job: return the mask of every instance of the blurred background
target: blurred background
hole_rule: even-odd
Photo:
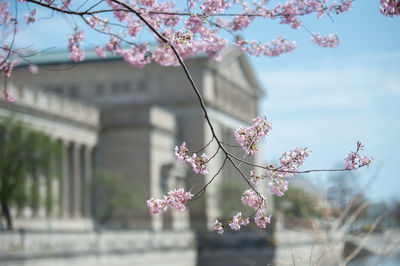
[[[238,232],[227,232],[221,236],[212,231],[215,219],[229,219],[239,211],[249,215],[252,211],[241,206],[240,197],[246,186],[232,168],[226,167],[201,199],[189,204],[187,212],[169,212],[151,217],[144,202],[151,197],[159,198],[174,187],[184,187],[199,190],[212,176],[199,177],[173,158],[173,147],[186,141],[191,150],[199,150],[211,137],[193,93],[179,68],[166,68],[151,64],[143,69],[133,69],[119,57],[111,56],[101,59],[88,49],[85,62],[78,65],[71,63],[67,49],[67,34],[71,33],[75,22],[63,16],[55,16],[50,23],[44,19],[19,33],[16,42],[21,48],[35,44],[36,49],[52,49],[29,59],[40,68],[38,74],[32,74],[24,63],[14,70],[9,87],[17,102],[10,104],[0,99],[1,169],[1,201],[0,265],[7,265],[241,265],[399,265],[400,185],[397,163],[400,159],[400,122],[400,20],[380,15],[378,1],[354,1],[352,11],[327,19],[305,18],[305,28],[323,35],[337,31],[342,43],[337,49],[321,48],[312,43],[307,30],[291,31],[277,22],[259,23],[249,29],[244,37],[264,42],[281,35],[288,40],[297,40],[298,49],[293,54],[272,58],[250,57],[231,47],[224,52],[224,58],[220,64],[200,55],[186,61],[204,97],[219,136],[228,143],[234,143],[233,130],[241,125],[246,127],[256,115],[266,115],[272,126],[271,134],[263,143],[262,153],[250,161],[262,164],[277,164],[281,153],[299,147],[308,147],[312,152],[302,169],[320,169],[343,168],[346,155],[355,148],[358,140],[365,144],[365,155],[375,157],[371,167],[352,172],[307,174],[294,176],[284,197],[268,196],[268,212],[274,217],[266,231],[250,226]],[[105,38],[85,29],[87,48],[106,42]],[[222,156],[215,156],[215,166],[222,162]],[[259,186],[267,194],[268,181]],[[216,149],[211,144],[206,150],[211,155]],[[235,154],[242,156],[242,152],[232,149]]]

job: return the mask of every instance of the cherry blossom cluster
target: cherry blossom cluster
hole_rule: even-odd
[[[327,36],[322,36],[318,33],[313,33],[311,40],[318,45],[322,47],[327,47],[336,48],[339,46],[340,42],[340,40],[337,34],[331,34]]]
[[[360,142],[358,140],[356,151],[350,151],[345,160],[346,169],[349,170],[355,170],[362,167],[367,166],[369,167],[373,160],[373,158],[372,157],[368,157],[364,155],[360,155],[359,152],[363,150],[364,150],[364,145]]]
[[[252,208],[255,210],[254,221],[257,227],[265,229],[267,225],[270,221],[271,216],[265,216],[263,210],[266,206],[266,201],[263,196],[252,189],[247,189],[243,194],[241,199],[243,204]],[[224,226],[228,225],[231,230],[238,231],[243,226],[247,226],[250,222],[250,217],[243,217],[241,212],[238,212],[232,219],[225,224],[221,223],[217,218],[214,225],[214,229],[217,233],[222,234],[224,233]]]
[[[34,23],[36,20],[36,14],[38,10],[37,8],[32,10],[31,11],[30,13],[26,13],[24,16],[26,21],[26,24]]]
[[[182,59],[201,53],[205,53],[210,57],[216,60],[221,60],[220,52],[229,45],[227,39],[220,35],[221,28],[235,35],[248,28],[258,18],[278,20],[294,29],[298,29],[303,25],[302,17],[314,13],[319,19],[329,12],[339,14],[351,9],[352,0],[290,0],[284,3],[277,3],[272,5],[270,1],[260,0],[251,1],[227,0],[190,0],[187,5],[183,5],[183,9],[175,5],[174,1],[140,0],[135,1],[117,0],[105,0],[106,4],[114,10],[110,12],[101,5],[90,6],[86,2],[75,8],[72,4],[72,0],[48,0],[40,1],[40,7],[37,3],[26,0],[18,0],[18,5],[23,2],[28,11],[24,17],[26,24],[31,24],[37,21],[36,16],[39,8],[50,8],[80,18],[99,34],[105,34],[110,36],[109,41],[102,45],[95,45],[94,50],[99,57],[106,57],[108,53],[121,56],[134,67],[143,67],[147,64],[154,62],[166,66],[175,66],[179,65],[176,55],[172,49],[174,47]],[[248,41],[238,36],[234,44],[251,55],[277,56],[283,53],[292,53],[296,48],[296,43],[281,37],[264,44],[254,41]],[[84,60],[84,52],[82,47],[84,36],[82,30],[77,29],[68,37],[70,56],[72,61],[78,62]],[[16,27],[18,18],[14,18],[9,9],[9,1],[0,1],[0,15],[1,27],[9,30]],[[337,47],[339,43],[339,37],[335,34],[323,37],[318,34],[312,34],[312,42],[324,47]],[[381,10],[383,14],[390,16],[399,15],[399,0],[381,0]],[[136,37],[146,30],[152,32],[157,31],[163,38],[156,37],[158,45],[150,49],[150,45],[146,42],[142,42]],[[17,62],[12,58],[7,58],[7,64],[1,70],[5,76],[10,76],[12,68]],[[85,4],[88,8],[87,13],[83,12]]]
[[[168,192],[168,196],[163,196],[164,199],[157,199],[151,198],[147,201],[147,205],[149,209],[152,214],[157,214],[161,212],[166,210],[167,208],[168,207],[176,209],[180,211],[184,211],[185,209],[185,205],[193,196],[194,195],[189,192],[185,192],[183,188],[182,188]]]
[[[0,71],[2,71],[3,75],[7,78],[9,78],[11,74],[11,72],[14,66],[14,63],[10,60],[8,58],[7,53],[3,54],[0,50]],[[8,49],[7,45],[5,45],[5,49]]]
[[[340,3],[336,2],[336,1],[328,8],[330,12],[334,12],[337,14],[338,14],[351,10],[353,0],[340,0]]]
[[[234,136],[237,142],[243,149],[247,155],[253,155],[258,152],[256,145],[257,142],[269,135],[269,132],[272,128],[271,123],[267,122],[267,118],[265,117],[258,117],[252,120],[253,125],[245,128],[241,126],[236,130],[234,132]]]
[[[297,171],[300,166],[304,164],[304,162],[305,158],[310,156],[311,152],[308,148],[298,148],[300,147],[296,148],[296,149],[282,153],[280,160],[281,166],[278,170],[284,177],[289,177],[293,176],[293,173]]]
[[[249,43],[245,40],[238,38],[236,42],[235,41],[235,46],[239,47],[242,50],[250,54],[251,55],[258,56],[262,54],[266,56],[273,57],[278,56],[284,53],[293,53],[297,47],[294,41],[290,42],[284,39],[283,37],[279,36],[277,40],[273,40],[269,43],[263,44],[253,41]]]
[[[293,150],[282,153],[280,160],[280,166],[275,168],[273,165],[267,166],[270,181],[269,186],[271,193],[282,197],[287,190],[289,182],[286,180],[291,177],[298,172],[299,167],[303,165],[305,158],[309,156],[311,152],[308,148],[297,148]],[[253,183],[266,177],[262,175],[260,176],[255,176],[253,179]]]
[[[183,142],[183,143],[180,147],[176,146],[174,154],[177,159],[182,162],[186,162],[190,164],[192,168],[195,173],[204,175],[208,174],[208,171],[207,164],[209,161],[209,157],[207,154],[203,153],[203,154],[199,156],[195,153],[194,152],[191,156],[190,154],[185,142]]]
[[[5,88],[3,91],[4,96],[7,102],[11,103],[15,101],[15,100],[10,94],[9,90]]]
[[[83,60],[85,56],[84,50],[82,49],[83,41],[85,37],[82,30],[75,28],[75,29],[74,33],[69,35],[68,38],[69,42],[68,49],[70,52],[70,57],[72,61],[78,62],[83,61]]]
[[[398,0],[382,0],[380,1],[381,5],[380,10],[383,15],[391,17],[396,16],[400,16],[400,1]]]
[[[271,216],[265,216],[263,211],[262,209],[258,209],[256,213],[254,219],[255,224],[260,228],[266,228],[267,224],[271,224],[270,223]]]
[[[267,207],[266,206],[266,202],[265,198],[252,189],[247,189],[243,194],[241,198],[242,203],[247,206],[251,207],[256,210]]]
[[[241,212],[238,212],[233,218],[231,222],[229,223],[229,227],[233,230],[238,231],[236,230],[240,230],[241,226],[245,226],[249,224],[250,222],[248,216],[247,218],[243,218]]]
[[[218,232],[217,233],[222,235],[224,232],[224,227],[222,223],[217,219],[215,222],[214,227],[214,231]]]
[[[284,195],[284,194],[288,189],[288,181],[281,175],[276,171],[272,171],[270,174],[270,178],[269,187],[271,193],[280,197]]]
[[[142,68],[147,64],[151,63],[150,56],[148,56],[148,52],[149,48],[148,43],[142,43],[142,44],[135,46],[133,46],[129,49],[124,49],[122,53],[123,53],[124,59],[126,61],[135,67]]]
[[[223,0],[205,0],[201,6],[200,7],[201,11],[202,9],[205,15],[211,15],[221,13],[223,13],[225,9],[227,9],[231,7],[231,5],[229,1]],[[195,6],[194,1],[192,1],[192,8],[196,7]]]

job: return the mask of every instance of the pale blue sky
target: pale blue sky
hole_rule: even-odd
[[[308,169],[331,168],[344,163],[345,156],[354,147],[358,139],[366,145],[365,154],[375,157],[375,162],[370,169],[359,169],[359,185],[367,186],[365,195],[373,200],[384,200],[389,201],[394,198],[400,199],[400,176],[397,166],[400,160],[400,18],[390,18],[382,16],[379,12],[379,1],[355,1],[351,12],[334,17],[335,23],[326,18],[321,21],[314,19],[308,19],[305,24],[311,31],[326,34],[335,32],[339,34],[342,42],[338,49],[321,48],[311,43],[309,34],[305,30],[281,32],[288,40],[296,40],[299,47],[295,53],[277,58],[251,58],[252,62],[260,81],[266,89],[267,96],[262,103],[260,113],[268,115],[273,125],[271,136],[265,143],[265,157],[272,161],[279,157],[281,152],[299,146],[308,146],[314,152],[304,167]],[[261,27],[248,35],[260,36]],[[275,26],[272,31],[278,36],[280,26]],[[319,174],[314,174],[310,179],[318,179]],[[270,31],[264,33],[270,37]]]
[[[267,116],[274,126],[271,136],[265,143],[265,158],[269,161],[276,161],[281,152],[300,146],[308,146],[314,152],[304,167],[308,169],[331,168],[343,163],[347,153],[354,148],[357,140],[363,141],[366,147],[365,154],[375,157],[375,161],[370,170],[360,169],[360,183],[365,185],[371,176],[374,180],[366,191],[367,196],[374,200],[400,199],[400,176],[397,166],[400,160],[400,18],[389,18],[379,14],[379,0],[359,0],[354,2],[352,10],[339,16],[333,15],[334,23],[327,16],[320,20],[312,16],[306,19],[304,24],[309,30],[323,34],[338,33],[342,41],[341,45],[336,49],[318,47],[310,41],[310,35],[302,29],[296,31],[272,21],[260,21],[243,35],[250,40],[255,39],[266,42],[280,35],[297,42],[298,48],[294,54],[271,58],[262,57],[250,59],[259,80],[266,91],[266,96],[261,105],[260,113]],[[66,48],[67,42],[66,34],[72,32],[73,23],[64,17],[56,17],[51,20],[44,20],[21,31],[17,39],[18,43],[26,45],[34,44],[36,48],[44,48],[55,47],[59,49]],[[85,45],[90,46],[99,43],[99,35],[86,32]],[[317,179],[317,175],[310,178]]]

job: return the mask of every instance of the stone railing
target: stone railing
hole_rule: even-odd
[[[16,108],[20,107],[35,111],[42,112],[48,114],[53,115],[91,126],[98,126],[99,120],[99,111],[96,107],[74,100],[69,99],[50,92],[46,92],[36,89],[32,89],[28,87],[18,87],[11,84],[10,83],[9,88],[11,94],[15,99],[15,101],[10,108]],[[5,97],[0,97],[0,104],[2,105],[6,104],[4,98]]]
[[[0,265],[72,265],[84,265],[88,266],[109,265],[181,265],[194,266],[196,263],[196,243],[194,234],[190,231],[182,231],[178,232],[170,231],[157,232],[147,231],[107,231],[103,232],[71,233],[38,233],[33,232],[25,233],[24,232],[0,233]]]

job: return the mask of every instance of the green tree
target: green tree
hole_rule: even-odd
[[[11,117],[0,122],[0,199],[2,216],[5,218],[8,230],[12,230],[13,226],[10,210],[10,206],[15,206],[20,209],[24,205],[29,204],[35,213],[38,209],[41,200],[45,201],[47,212],[51,212],[52,204],[50,180],[54,175],[55,167],[55,161],[60,154],[60,149],[56,141],[52,140],[49,136],[42,132],[32,129],[21,122],[16,120]],[[39,175],[46,176],[46,198],[41,199],[39,192]],[[27,178],[31,178],[31,185],[28,192],[27,183]]]

